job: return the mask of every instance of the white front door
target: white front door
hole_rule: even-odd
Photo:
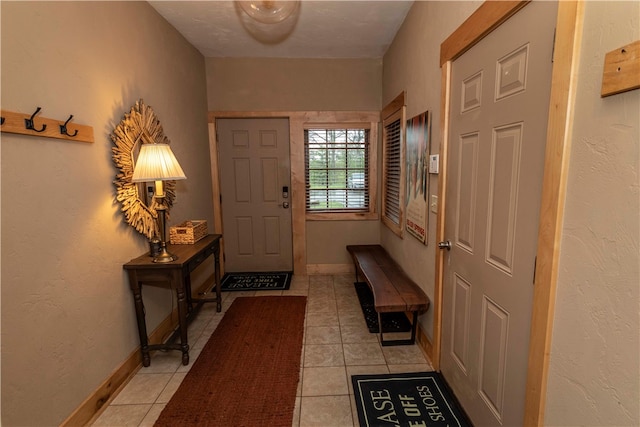
[[[552,66],[552,55],[557,8],[557,2],[539,2],[530,3],[452,63],[450,126],[445,237],[451,242],[451,249],[445,256],[443,283],[443,312],[441,370],[475,426],[495,425],[516,426],[523,424],[535,262]]]
[[[216,124],[218,144],[225,264],[225,271],[232,272],[271,271],[293,271],[292,240],[289,138],[289,119],[276,118],[272,119],[217,119]]]

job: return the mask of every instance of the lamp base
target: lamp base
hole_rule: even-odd
[[[167,251],[166,247],[162,247],[160,253],[153,258],[153,262],[156,263],[166,263],[171,262],[177,260],[177,256],[176,256],[172,254]]]
[[[155,196],[160,200],[160,205],[157,209],[160,233],[160,253],[153,258],[153,263],[166,263],[174,261],[178,258],[174,255],[168,252],[167,248],[166,235],[166,209],[161,203],[161,202],[164,197],[162,190],[159,190],[162,196]],[[157,181],[161,183],[161,181]]]

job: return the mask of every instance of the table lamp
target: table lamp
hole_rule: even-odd
[[[155,182],[155,190],[154,197],[158,199],[159,205],[156,209],[158,213],[161,247],[160,253],[154,257],[153,262],[163,263],[173,261],[178,258],[174,255],[169,253],[167,249],[166,234],[166,208],[162,200],[165,196],[163,181],[172,180],[179,180],[186,179],[185,175],[168,144],[164,143],[143,143],[141,147],[135,166],[132,178],[132,182]]]

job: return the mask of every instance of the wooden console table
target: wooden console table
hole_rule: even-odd
[[[182,365],[189,365],[189,348],[187,334],[188,318],[195,314],[193,303],[198,303],[197,307],[206,302],[217,302],[217,312],[221,312],[220,264],[219,260],[221,235],[208,235],[194,244],[184,245],[168,245],[168,251],[178,257],[175,261],[167,263],[154,263],[151,256],[147,253],[124,264],[123,268],[128,271],[130,287],[133,294],[141,348],[143,366],[148,367],[150,363],[150,351],[160,349],[182,350]],[[180,344],[159,344],[149,345],[146,326],[144,305],[141,292],[143,283],[150,286],[169,287],[176,290],[179,324]],[[216,298],[192,298],[190,273],[205,261],[210,255],[214,256]]]

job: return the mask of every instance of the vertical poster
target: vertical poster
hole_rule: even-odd
[[[428,217],[427,201],[428,183],[428,159],[430,140],[430,113],[427,111],[407,120],[405,144],[405,160],[406,216],[406,231],[426,245],[426,240]]]

